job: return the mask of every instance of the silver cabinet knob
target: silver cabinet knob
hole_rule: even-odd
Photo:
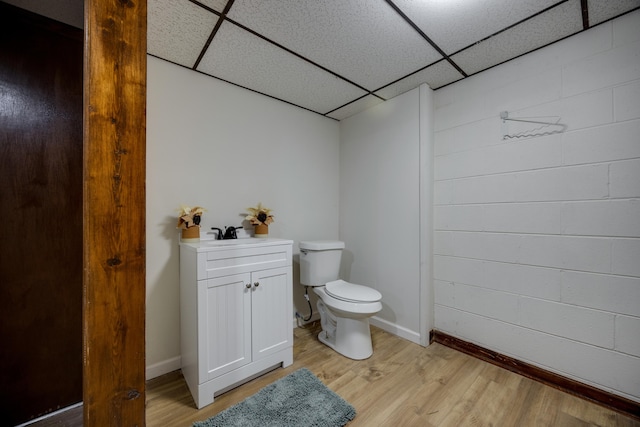
[[[259,282],[254,282],[254,286],[257,287],[260,285]]]
[[[245,285],[247,289],[250,289],[252,285],[249,283],[248,283]]]

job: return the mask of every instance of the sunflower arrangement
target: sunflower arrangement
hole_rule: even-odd
[[[182,206],[179,211],[179,216],[178,221],[177,228],[182,229],[187,229],[193,227],[198,227],[201,221],[201,217],[204,211],[203,207],[196,207]]]
[[[255,207],[250,207],[246,209],[250,214],[246,216],[245,220],[249,221],[253,225],[263,225],[267,226],[273,222],[274,222],[274,217],[271,213],[272,210],[265,207],[260,203]]]

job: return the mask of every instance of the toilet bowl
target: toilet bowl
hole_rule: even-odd
[[[322,331],[318,337],[321,342],[347,357],[357,360],[365,359],[371,356],[373,352],[369,323],[369,318],[377,313],[382,309],[381,296],[378,291],[364,286],[352,284],[340,280],[326,285],[335,284],[340,281],[342,286],[357,287],[362,293],[361,298],[364,300],[344,299],[330,294],[328,286],[314,288],[314,292],[320,297],[317,304],[321,317]],[[352,298],[357,298],[357,295],[352,295]]]
[[[300,281],[302,285],[313,287],[314,291],[319,297],[317,305],[321,318],[322,331],[318,336],[319,340],[339,353],[352,359],[359,360],[369,358],[373,353],[369,323],[369,318],[379,312],[382,308],[381,300],[382,296],[377,290],[364,286],[351,283],[338,279],[339,265],[344,242],[336,241],[317,241],[313,242],[300,242]]]

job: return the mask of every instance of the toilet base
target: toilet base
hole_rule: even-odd
[[[335,334],[323,329],[318,336],[319,341],[333,349],[337,352],[349,358],[356,360],[361,360],[369,358],[373,353],[369,322],[369,318],[361,319],[352,319],[336,317],[336,321]]]

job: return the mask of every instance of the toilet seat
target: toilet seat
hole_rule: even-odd
[[[339,300],[355,303],[370,303],[380,301],[383,296],[377,290],[361,285],[354,284],[341,280],[335,280],[325,284],[325,292],[330,296]]]

